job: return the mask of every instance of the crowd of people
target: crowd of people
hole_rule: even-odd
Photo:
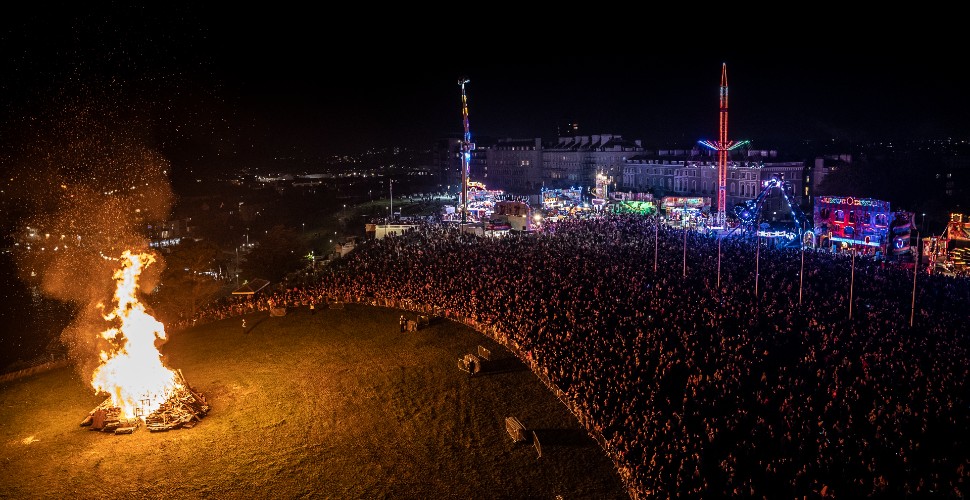
[[[909,326],[913,271],[869,259],[814,251],[804,251],[804,280],[800,289],[800,250],[777,249],[762,240],[758,253],[753,240],[717,237],[670,228],[644,216],[614,215],[601,218],[548,222],[540,233],[482,239],[444,226],[426,225],[405,235],[368,242],[330,266],[267,296],[208,308],[198,319],[215,319],[273,306],[378,298],[432,306],[451,317],[466,318],[506,337],[533,367],[565,393],[593,434],[599,438],[636,496],[741,497],[770,498],[897,496],[964,496],[968,494],[970,401],[966,383],[970,358],[970,280],[919,275],[914,324]],[[849,319],[850,285],[853,311]]]

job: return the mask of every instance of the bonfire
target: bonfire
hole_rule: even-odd
[[[117,283],[111,311],[101,303],[102,315],[113,326],[100,334],[107,346],[100,354],[100,364],[92,376],[91,383],[96,393],[109,395],[80,424],[96,430],[120,434],[131,433],[143,424],[151,431],[166,431],[171,429],[192,427],[208,413],[209,407],[205,397],[190,386],[179,371],[174,371],[164,365],[155,340],[166,340],[164,325],[152,316],[138,299],[139,279],[143,269],[156,261],[152,254],[125,251],[120,260],[121,266],[113,276]]]

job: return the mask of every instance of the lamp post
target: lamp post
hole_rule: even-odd
[[[393,218],[393,183],[394,181],[389,179],[389,183],[390,203],[390,212],[389,223],[391,218]]]
[[[660,224],[659,219],[655,222],[655,241],[654,264],[654,273],[656,274],[657,270],[658,248],[658,244],[659,224]]]
[[[684,243],[683,250],[683,277],[686,277],[686,262],[687,246],[686,248],[687,231],[686,220],[682,218],[683,228],[683,245]]]
[[[238,245],[235,249],[236,263],[235,270],[236,282],[236,286],[238,289],[239,283],[239,262]]]
[[[683,228],[683,271],[682,276],[686,279],[686,264],[687,248],[686,244],[687,236],[687,201],[685,197],[684,202],[684,207],[681,220]]]
[[[849,309],[848,317],[850,321],[852,318],[853,305],[854,285],[854,265],[856,253],[856,248],[852,247],[852,252],[850,286]]]
[[[755,298],[757,303],[759,300],[758,290],[759,286],[760,260],[760,236],[758,232],[756,228],[756,264],[755,287]]]
[[[805,245],[804,238],[801,234],[799,237],[801,241],[801,265],[800,272],[799,295],[799,306],[801,306],[803,301],[803,290],[804,268],[804,249]]]
[[[911,304],[910,327],[912,327],[914,323],[915,307],[915,302],[916,286],[918,271],[921,259],[920,251],[921,243],[920,232],[917,229],[917,245],[913,279],[913,283]]]
[[[717,272],[717,288],[720,292],[721,274],[721,251],[722,239],[721,235],[718,235],[718,249]]]

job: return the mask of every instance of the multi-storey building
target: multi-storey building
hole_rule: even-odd
[[[432,151],[432,155],[433,171],[438,183],[442,185],[459,185],[461,177],[460,139],[456,137],[440,138],[433,144]]]
[[[480,177],[472,176],[477,180],[481,179],[489,189],[502,189],[512,193],[523,194],[532,194],[538,192],[542,185],[542,175],[543,147],[541,139],[501,139],[487,151],[487,172]]]
[[[617,135],[609,134],[569,137],[561,137],[556,141],[545,146],[542,152],[542,181],[546,188],[564,188],[576,186],[592,186],[595,182],[595,176],[600,173],[618,180],[622,173],[626,160],[643,152],[640,141],[628,141]]]
[[[717,181],[717,158],[712,154],[694,149],[692,150],[661,150],[654,154],[644,154],[636,156],[625,162],[623,173],[623,188],[628,190],[653,192],[655,196],[701,196],[716,199],[718,190]],[[728,165],[727,202],[729,207],[757,196],[760,190],[762,162],[741,157],[731,158]]]

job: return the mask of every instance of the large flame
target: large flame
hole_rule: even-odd
[[[114,296],[115,309],[103,314],[105,320],[118,325],[102,332],[101,336],[109,341],[111,347],[100,353],[101,363],[92,376],[92,385],[97,391],[110,394],[113,405],[120,408],[125,418],[139,417],[143,420],[163,403],[174,390],[181,387],[174,372],[163,365],[160,353],[155,344],[156,339],[165,339],[164,325],[149,314],[137,297],[139,277],[145,267],[155,262],[154,256],[146,253],[136,254],[126,250],[120,259],[121,267],[113,274],[117,284]]]

